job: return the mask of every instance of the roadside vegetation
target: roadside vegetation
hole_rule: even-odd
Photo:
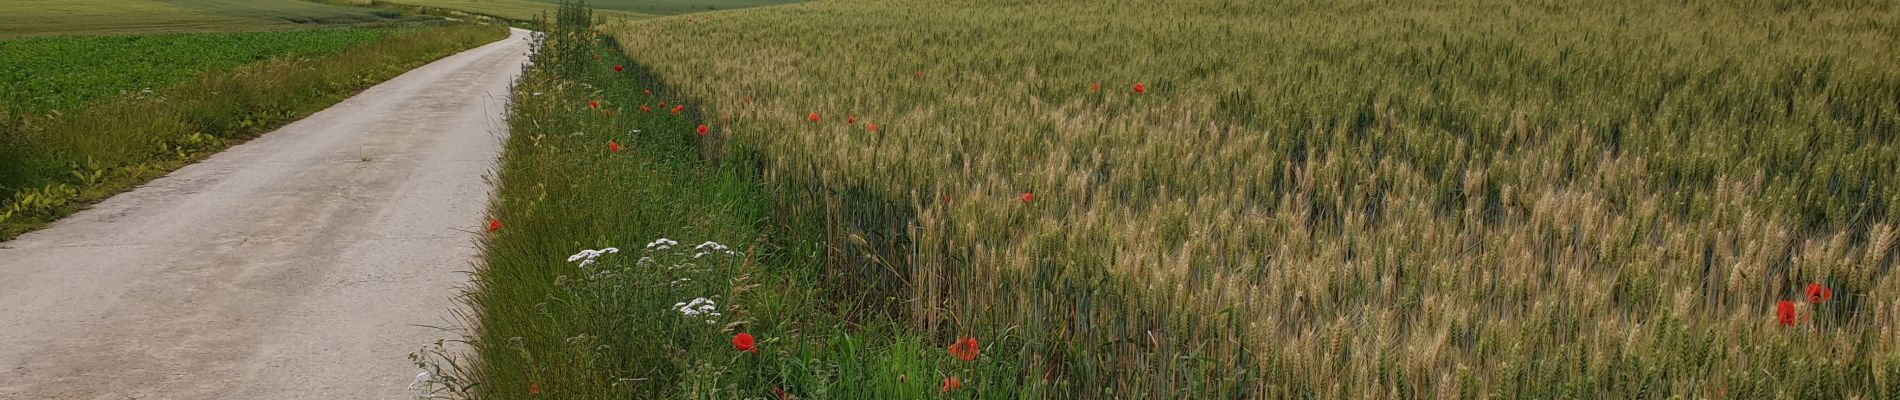
[[[496,214],[508,227],[494,233],[477,294],[479,373],[463,374],[496,398],[560,391],[586,399],[657,393],[676,398],[789,397],[915,398],[917,384],[946,396],[1103,398],[1386,397],[1529,397],[1900,398],[1900,274],[1893,274],[1900,194],[1900,74],[1891,2],[1346,2],[836,1],[620,22],[607,29],[640,74],[631,86],[609,70],[618,57],[549,59],[523,82]],[[737,259],[680,262],[643,247],[659,238],[726,243]],[[690,318],[696,297],[714,300],[721,315],[710,324]],[[593,48],[584,32],[569,29],[546,48]],[[621,250],[583,268],[566,257],[610,245]],[[972,363],[949,351],[967,337],[981,343]],[[759,353],[733,350],[738,332],[758,340]]]
[[[324,4],[298,0],[10,0],[0,3],[0,39],[17,36],[170,32],[237,31],[304,29],[323,26],[359,26],[407,21],[408,17],[392,10]]]
[[[0,68],[8,96],[0,99],[0,240],[6,240],[72,212],[89,203],[134,186],[234,144],[332,105],[362,90],[428,62],[506,37],[505,26],[458,23],[418,25],[399,28],[273,32],[37,38],[0,41],[0,54],[10,62]]]
[[[779,224],[770,216],[777,212],[750,165],[705,157],[724,133],[699,129],[713,119],[699,107],[631,63],[589,29],[585,10],[577,7],[561,14],[531,65],[515,89],[510,121],[511,135],[504,154],[485,247],[487,261],[478,267],[470,294],[473,361],[444,346],[421,352],[428,395],[479,398],[623,399],[628,398],[924,398],[940,392],[947,379],[973,379],[967,389],[1016,390],[1003,381],[978,378],[1019,376],[1015,366],[968,351],[969,362],[891,319],[853,319],[852,303],[832,298],[819,269],[824,254],[815,223]]]

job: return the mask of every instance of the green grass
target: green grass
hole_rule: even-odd
[[[390,29],[317,29],[312,30],[217,33],[196,33],[49,37],[0,40],[0,57],[10,61],[0,67],[0,87],[7,87],[8,98],[0,98],[0,105],[15,106],[34,112],[49,110],[71,110],[99,99],[154,89],[163,89],[193,76],[228,71],[243,65],[279,58],[304,58],[322,55],[376,40],[388,33]]]
[[[613,71],[627,62],[586,31],[559,30],[518,85],[492,213],[504,226],[484,239],[486,263],[477,269],[475,288],[468,297],[480,323],[470,322],[476,361],[448,364],[437,348],[425,366],[438,369],[437,394],[487,398],[623,399],[628,398],[775,398],[774,387],[799,398],[918,398],[939,392],[942,379],[957,374],[970,387],[998,391],[1018,390],[999,378],[1019,374],[1011,364],[987,354],[974,363],[952,360],[942,345],[888,319],[865,319],[821,283],[823,249],[809,239],[816,224],[772,224],[769,196],[745,165],[701,158],[711,141],[696,134],[695,126],[710,118],[640,70]],[[705,297],[717,303],[718,318],[682,315],[675,304]],[[587,266],[563,260],[579,251],[612,247],[620,249]],[[740,331],[758,337],[760,352],[739,352],[730,341]],[[726,244],[734,253],[710,251],[701,259],[695,247],[706,240]],[[680,242],[673,250],[644,248],[662,237]],[[456,393],[473,382],[473,392]]]
[[[382,22],[400,20],[403,16],[384,10],[324,4],[295,0],[13,0],[0,3],[0,38],[29,35],[82,34],[160,32],[243,31],[274,29],[286,29]]]
[[[263,60],[221,59],[215,62],[242,66],[175,65],[150,69],[121,65],[126,74],[150,72],[154,75],[128,79],[103,71],[51,87],[29,82],[48,97],[72,103],[56,110],[40,111],[38,102],[0,109],[0,176],[0,240],[5,240],[70,213],[91,202],[129,188],[236,143],[334,104],[368,87],[433,60],[506,37],[506,28],[500,25],[450,24],[393,29],[380,32],[304,32],[273,34],[219,34],[197,38],[165,36],[136,40],[153,44],[202,43],[198,51],[215,51],[222,45],[239,54],[246,43],[280,46],[275,40],[252,41],[262,37],[310,39],[311,47],[356,43],[320,53],[301,48]],[[54,51],[69,43],[111,43],[127,38],[28,39],[36,44],[22,48]],[[141,84],[150,78],[152,92],[110,93],[110,85]],[[195,69],[196,75],[179,80],[176,76],[188,73],[175,69]],[[101,54],[101,58],[121,56],[117,51]],[[58,55],[46,55],[37,59],[58,59]]]
[[[588,5],[599,10],[614,10],[653,15],[673,15],[785,4],[804,2],[809,0],[589,0]],[[530,0],[537,2],[552,4],[557,3],[561,0]]]

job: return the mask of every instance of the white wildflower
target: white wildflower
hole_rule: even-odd
[[[665,238],[660,238],[651,243],[646,246],[646,250],[665,250],[679,244],[677,241]]]
[[[617,248],[610,247],[597,250],[584,250],[571,256],[566,260],[569,262],[579,262],[579,268],[585,268],[594,263],[597,258],[605,254],[611,254],[620,252]]]
[[[409,390],[419,390],[425,387],[433,380],[433,374],[429,371],[425,369],[418,373],[409,388]]]
[[[706,322],[710,324],[717,323],[715,318],[722,315],[717,311],[715,301],[702,297],[693,299],[689,302],[676,303],[674,309],[680,312],[683,316],[690,317],[701,317],[706,318]]]

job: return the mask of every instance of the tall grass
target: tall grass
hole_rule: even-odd
[[[272,58],[224,71],[201,74],[172,86],[96,100],[74,109],[45,113],[19,103],[0,111],[0,190],[0,241],[77,210],[83,204],[114,194],[241,141],[323,109],[369,87],[428,62],[507,36],[505,26],[495,25],[453,24],[393,31],[373,41],[308,58]]]
[[[1517,2],[1493,1],[841,1],[628,22],[613,29],[628,54],[703,108],[715,131],[705,155],[759,168],[777,222],[820,221],[826,292],[905,323],[937,344],[968,333],[1024,372],[1013,382],[1070,397],[1797,397],[1900,397],[1900,275],[1892,274],[1900,197],[1900,78],[1896,4],[1866,1]],[[1840,296],[1813,305],[1801,297],[1811,282],[1829,286]],[[1794,327],[1775,323],[1779,300],[1799,302]]]
[[[823,252],[813,225],[771,224],[771,201],[751,167],[702,157],[697,126],[712,118],[617,53],[611,42],[596,37],[585,9],[570,3],[545,32],[534,60],[513,90],[509,128],[492,215],[501,224],[484,239],[485,256],[466,299],[472,308],[467,325],[471,355],[446,344],[417,353],[419,364],[430,372],[425,395],[442,397],[604,399],[647,398],[715,399],[792,397],[801,398],[918,398],[941,391],[942,381],[955,375],[971,389],[1037,398],[1035,390],[1011,385],[1020,368],[989,355],[969,361],[954,360],[940,344],[888,319],[856,318],[849,302],[833,301],[819,267]],[[755,336],[758,352],[740,351],[732,342],[739,333]],[[584,251],[618,251],[589,257]]]

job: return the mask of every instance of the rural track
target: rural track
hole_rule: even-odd
[[[512,30],[509,38],[438,60],[369,89],[334,106],[102,202],[39,231],[0,244],[0,399],[392,399],[413,397],[407,388],[418,371],[406,356],[423,346],[459,335],[433,327],[451,326],[459,287],[467,284],[492,186],[484,176],[494,170],[507,130],[504,118],[510,85],[520,73],[530,50],[526,31]]]

